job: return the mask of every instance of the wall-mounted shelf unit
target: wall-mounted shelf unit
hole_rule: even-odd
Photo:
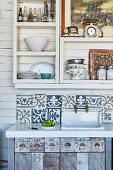
[[[36,8],[36,10],[40,8],[42,13],[42,17],[43,17],[44,9],[44,0],[38,0],[40,1],[34,0],[26,0],[22,1],[18,0],[14,1],[14,2],[14,43],[13,50],[14,48],[13,73],[13,82],[15,86],[16,87],[20,88],[24,85],[23,89],[24,88],[28,87],[28,84],[33,84],[35,87],[43,85],[45,88],[49,87],[49,84],[54,84],[59,83],[59,10],[60,2],[59,0],[55,1],[55,17],[53,21],[52,20],[50,16],[50,14],[51,0],[47,0],[48,6],[48,22],[42,21],[44,20],[37,22],[18,22],[17,20],[20,6],[23,10],[26,6],[29,13],[29,8],[33,8],[32,9]],[[45,62],[49,63],[53,66],[55,70],[55,74],[53,78],[45,80],[40,78],[34,79],[18,79],[18,73],[24,72],[28,72],[33,64],[40,62],[39,63]],[[43,37],[47,37],[48,41],[46,46],[43,51],[40,52],[36,52],[30,51],[24,41],[24,38],[29,37],[34,37],[36,36]]]

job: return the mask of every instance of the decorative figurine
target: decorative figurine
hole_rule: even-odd
[[[48,5],[47,1],[44,1],[44,11],[43,18],[43,22],[49,22],[48,19]]]

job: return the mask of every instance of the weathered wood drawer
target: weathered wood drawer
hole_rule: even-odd
[[[15,141],[15,152],[104,152],[105,150],[105,139],[103,138],[16,138]]]
[[[105,139],[103,138],[61,138],[61,152],[104,152],[105,150]]]
[[[15,152],[44,152],[45,150],[45,138],[15,138]]]

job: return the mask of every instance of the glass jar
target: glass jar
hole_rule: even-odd
[[[101,65],[101,67],[100,65],[97,71],[97,76],[98,80],[106,80],[106,71],[105,67]]]
[[[107,71],[107,80],[113,80],[113,66],[109,66],[109,67]]]

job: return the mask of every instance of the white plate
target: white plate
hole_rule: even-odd
[[[34,64],[33,64],[30,69],[30,71],[35,72],[37,72],[37,78],[41,78],[41,75],[39,74],[44,73],[51,73],[51,78],[53,78],[55,74],[55,69],[54,65],[51,64],[47,62],[39,62]]]

